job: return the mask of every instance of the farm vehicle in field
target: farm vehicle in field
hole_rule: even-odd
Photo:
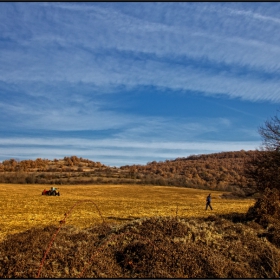
[[[60,196],[60,191],[59,193],[58,188],[51,187],[51,189],[49,190],[44,189],[44,192],[43,190],[42,195],[55,196]]]

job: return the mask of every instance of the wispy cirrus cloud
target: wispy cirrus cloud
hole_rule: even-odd
[[[26,43],[26,47],[16,52],[12,49],[3,50],[1,59],[8,68],[18,65],[14,71],[8,71],[4,68],[0,69],[1,76],[4,81],[28,81],[53,82],[60,81],[92,83],[101,87],[111,85],[121,85],[130,86],[145,85],[162,86],[173,89],[195,90],[212,94],[224,94],[234,97],[240,97],[251,100],[270,100],[274,102],[279,102],[278,80],[280,73],[280,55],[279,38],[275,39],[276,28],[268,32],[259,24],[253,28],[250,20],[246,19],[246,25],[250,25],[250,39],[247,29],[235,27],[235,23],[239,25],[239,12],[232,9],[230,13],[224,14],[224,9],[219,5],[210,5],[208,10],[186,3],[178,8],[177,4],[161,5],[153,5],[156,20],[145,17],[145,4],[138,3],[137,7],[144,12],[143,18],[128,14],[120,9],[115,9],[116,5],[96,5],[92,3],[87,5],[52,3],[48,5],[30,5],[34,10],[45,11],[38,14],[39,22],[28,26],[29,32],[21,39]],[[215,69],[219,64],[228,65],[223,71],[210,73],[202,65],[206,57],[210,68]],[[158,15],[166,15],[166,7],[170,8],[169,17],[178,17],[174,24],[167,19],[158,20]],[[27,18],[31,18],[31,23],[36,23],[29,9],[21,6],[22,12]],[[171,56],[183,60],[186,65],[170,62],[165,59]],[[247,67],[246,74],[232,72],[231,68],[235,69],[238,64],[240,69]],[[260,74],[256,77],[249,72],[257,72],[264,74],[265,79],[259,79]],[[274,41],[262,40],[262,32],[267,37],[274,37]],[[141,54],[154,54],[154,56],[141,56]],[[61,17],[54,16],[59,12],[63,13]],[[190,21],[194,16],[191,12],[195,13],[195,21]],[[265,88],[269,95],[263,94]],[[112,49],[119,52],[112,54]],[[223,24],[218,28],[219,22]],[[40,52],[36,51],[40,47]],[[226,18],[231,15],[230,19]]]
[[[150,85],[164,87],[172,89],[178,89],[204,92],[207,94],[224,94],[233,97],[240,97],[249,100],[270,100],[274,102],[279,102],[280,95],[278,79],[280,75],[274,75],[265,79],[266,73],[262,74],[264,78],[260,79],[260,72],[255,76],[249,73],[235,75],[232,72],[214,71],[210,74],[208,69],[199,67],[199,61],[194,61],[192,65],[172,64],[165,61],[153,60],[152,58],[131,60],[121,56],[109,56],[104,55],[102,62],[98,62],[98,57],[93,55],[80,55],[75,64],[75,59],[69,60],[69,53],[65,52],[55,64],[43,67],[47,62],[42,63],[42,70],[32,66],[27,66],[27,72],[21,69],[11,72],[0,71],[2,79],[6,82],[12,81],[23,82],[30,81],[28,82],[54,83],[64,81],[69,81],[69,83],[80,83],[78,82],[93,84],[101,88],[103,87],[112,89],[117,86],[122,86],[131,87],[145,85]],[[75,69],[81,69],[78,73]],[[41,72],[49,72],[45,75]],[[88,61],[92,61],[91,65]]]
[[[247,10],[242,10],[228,9],[229,12],[235,15],[238,15],[252,18],[256,20],[258,20],[262,22],[274,22],[272,23],[280,24],[280,19],[276,17],[271,16],[267,16],[257,13]]]

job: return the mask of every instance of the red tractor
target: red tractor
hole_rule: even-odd
[[[59,193],[58,188],[51,187],[51,189],[49,190],[44,189],[42,193],[42,195],[56,196],[60,196],[60,191]]]

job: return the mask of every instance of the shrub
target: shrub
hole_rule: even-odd
[[[35,174],[30,174],[25,178],[25,182],[28,184],[34,184],[36,180]]]
[[[258,199],[254,206],[250,207],[248,211],[247,216],[249,219],[253,219],[258,222],[262,224],[263,226],[267,226],[268,221],[271,219],[275,220],[280,222],[280,191],[277,189],[272,189],[266,188],[262,196]]]

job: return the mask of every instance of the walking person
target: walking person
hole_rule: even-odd
[[[209,194],[206,199],[206,209],[204,210],[207,210],[208,206],[209,206],[211,210],[213,210],[211,204],[211,194]]]

